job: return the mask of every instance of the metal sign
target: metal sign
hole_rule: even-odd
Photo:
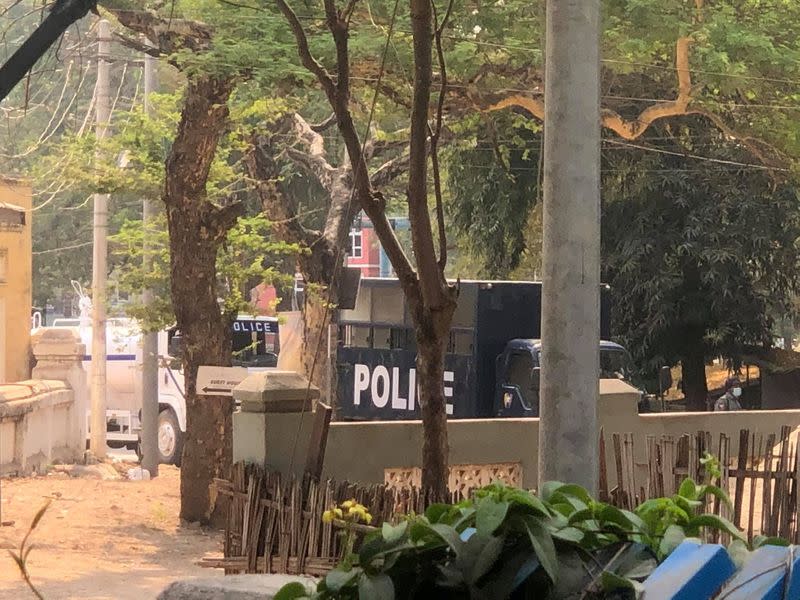
[[[234,387],[240,383],[248,376],[248,368],[238,367],[199,366],[197,381],[197,393],[204,395],[232,396],[232,391]]]
[[[410,351],[355,348],[339,348],[337,354],[338,385],[337,394],[337,410],[340,418],[351,420],[399,420],[420,418],[416,371],[416,354]],[[447,415],[456,418],[474,417],[476,412],[474,388],[470,384],[474,376],[472,357],[463,355],[448,355],[445,359],[445,370],[443,380]]]

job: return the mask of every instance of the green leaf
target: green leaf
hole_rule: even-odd
[[[592,505],[593,500],[586,489],[578,485],[572,484],[566,484],[556,489],[558,493],[576,498],[580,500],[587,505]]]
[[[601,583],[602,587],[605,592],[611,592],[619,590],[632,590],[634,593],[636,598],[639,598],[643,592],[643,586],[634,580],[617,575],[608,571],[604,571],[601,575]]]
[[[390,577],[386,574],[368,575],[364,573],[359,579],[358,584],[358,596],[359,600],[393,600],[395,596],[395,592],[393,583]]]
[[[339,569],[334,569],[327,574],[325,578],[325,584],[327,589],[333,592],[337,592],[349,584],[362,572],[361,569],[353,569],[348,571],[344,571]]]
[[[547,503],[551,503],[551,498],[554,492],[564,486],[563,482],[553,481],[542,483],[541,489],[539,493],[541,500]]]
[[[755,549],[759,548],[763,546],[776,546],[787,547],[791,544],[789,541],[783,538],[777,537],[769,537],[760,535],[754,537],[753,542],[753,548]]]
[[[509,506],[509,502],[498,502],[490,497],[485,497],[479,501],[476,514],[476,530],[483,535],[490,535],[494,533],[503,522],[508,512]]]
[[[686,529],[692,529],[700,527],[707,527],[728,533],[737,539],[746,540],[746,536],[732,523],[723,517],[711,514],[703,514],[691,519]]]
[[[589,520],[594,520],[594,513],[591,509],[587,509],[576,511],[569,516],[568,523],[569,525],[573,525]]]
[[[441,521],[444,516],[449,514],[453,508],[451,505],[439,503],[435,503],[430,505],[425,511],[425,516],[430,523],[437,523]]]
[[[583,531],[574,527],[567,527],[551,531],[552,537],[560,541],[577,544],[581,542],[585,535]]]
[[[505,536],[491,536],[482,547],[473,565],[469,578],[469,583],[475,583],[482,577],[492,569],[503,548],[505,541]]]
[[[678,491],[678,495],[688,500],[698,500],[698,487],[694,481],[690,478],[685,478],[681,484]]]
[[[524,520],[531,544],[542,566],[545,570],[550,578],[554,583],[557,581],[558,569],[558,560],[556,551],[552,537],[547,529],[539,519],[533,516],[526,516]]]
[[[461,554],[464,544],[456,530],[451,526],[437,523],[437,524],[430,525],[430,529],[450,547],[457,556]]]
[[[686,535],[684,531],[680,526],[674,525],[670,525],[666,530],[662,539],[659,545],[658,553],[660,557],[665,557],[672,553],[672,551],[686,539]]]
[[[399,524],[394,526],[389,523],[383,522],[381,531],[384,541],[389,544],[395,543],[401,539],[406,532],[408,525],[408,521],[403,521]]]
[[[635,525],[631,521],[620,509],[610,505],[604,505],[600,510],[596,511],[596,518],[602,523],[611,524],[615,525],[625,532],[630,532],[635,529]]]
[[[742,568],[751,554],[745,542],[735,538],[728,546],[727,550],[729,555],[737,570]]]
[[[526,490],[514,489],[506,495],[506,498],[509,502],[518,504],[530,508],[543,515],[549,515],[550,513],[545,504],[538,498]]]
[[[719,487],[712,485],[699,486],[698,498],[703,499],[707,495],[711,495],[717,498],[730,509],[734,508],[727,493]]]
[[[283,586],[275,595],[274,600],[296,600],[309,597],[309,592],[304,585],[298,582],[292,582]]]

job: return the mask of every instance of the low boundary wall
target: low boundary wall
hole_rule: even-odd
[[[81,362],[86,349],[75,332],[62,328],[41,328],[33,337],[33,353],[37,360],[33,373],[34,380],[0,385],[0,475],[25,475],[42,470],[55,461],[71,462],[80,460],[84,454],[86,433],[85,417],[88,395],[86,376]]]
[[[606,438],[606,465],[614,465],[611,437],[613,433],[632,433],[637,478],[647,473],[646,449],[648,436],[673,436],[676,440],[683,435],[706,431],[716,440],[721,432],[731,436],[730,456],[736,456],[740,430],[779,435],[782,426],[800,427],[800,410],[637,414],[638,391],[622,382],[603,380],[598,408],[599,421]],[[382,421],[376,422],[335,422],[330,424],[322,475],[342,481],[380,483],[386,481],[388,470],[412,470],[421,466],[423,437],[421,421]],[[451,466],[515,465],[520,485],[531,489],[537,485],[539,418],[527,419],[497,419],[451,420],[448,424]],[[244,410],[234,415],[234,461],[244,460],[258,463],[283,472],[300,474],[305,465],[309,441],[312,437],[313,413],[309,410],[302,412],[249,412]],[[616,473],[609,469],[609,487],[616,485]]]

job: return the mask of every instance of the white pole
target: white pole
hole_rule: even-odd
[[[143,336],[142,399],[142,421],[141,425],[142,467],[150,472],[151,478],[158,475],[159,462],[158,441],[158,386],[158,332],[145,332]],[[152,117],[152,108],[149,95],[157,88],[156,59],[148,54],[144,56],[144,106],[146,115]],[[148,241],[148,231],[157,213],[156,206],[152,199],[146,198],[143,203],[143,225],[145,229],[143,267],[146,273],[151,269],[152,261],[150,255],[152,249]],[[154,300],[153,289],[145,289],[143,293],[143,304],[150,307]]]
[[[108,194],[94,194],[93,218],[92,316],[91,387],[91,426],[90,449],[97,460],[106,456],[106,360],[107,350],[106,345],[107,227]],[[99,141],[107,137],[110,114],[109,91],[109,79],[110,65],[108,58],[110,47],[110,30],[108,21],[101,19],[98,29],[98,59],[96,93],[96,136]],[[100,159],[101,151],[99,144],[95,158]]]
[[[542,353],[540,430],[539,443],[539,482],[554,480],[582,485],[592,492],[596,490],[598,474],[597,404],[599,393],[600,237],[600,0],[547,0],[546,21],[544,157]]]

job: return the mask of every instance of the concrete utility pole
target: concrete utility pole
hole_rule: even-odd
[[[146,332],[143,336],[142,401],[141,443],[142,447],[142,467],[150,472],[151,478],[158,475],[159,462],[158,441],[158,332]],[[149,95],[156,90],[157,84],[156,59],[145,53],[144,62],[144,106],[146,115],[152,116],[152,108]],[[143,203],[143,223],[145,230],[143,258],[145,273],[152,269],[151,250],[147,233],[157,213],[156,207],[152,199],[146,198]],[[143,305],[151,306],[154,299],[153,289],[145,289],[143,293]]]
[[[106,372],[107,341],[106,336],[107,238],[108,194],[95,194],[93,214],[93,259],[92,282],[92,332],[91,371],[91,426],[90,449],[96,458],[103,458],[106,454],[106,407],[107,403]],[[108,21],[101,20],[98,29],[98,55],[97,78],[95,93],[96,119],[96,135],[98,142],[107,136],[110,116],[109,85],[110,64],[108,58],[110,47],[110,29]],[[98,145],[96,159],[100,160],[101,152]]]
[[[592,492],[596,491],[598,474],[597,404],[599,393],[600,267],[600,115],[599,92],[600,56],[600,0],[547,0],[545,74],[543,273],[541,402],[539,448],[539,482],[555,480],[582,485]]]

